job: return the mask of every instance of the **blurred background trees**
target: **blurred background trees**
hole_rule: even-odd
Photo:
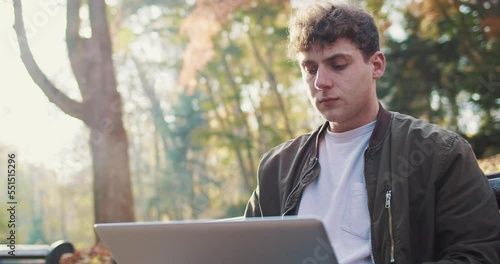
[[[389,62],[383,84],[380,89],[391,109],[416,116],[441,125],[462,134],[472,145],[478,157],[490,156],[500,151],[500,74],[500,7],[498,1],[465,1],[453,0],[423,1],[412,1],[402,9],[403,21],[406,37],[401,40],[386,38],[386,47]]]
[[[298,66],[286,56],[288,16],[301,1],[260,0],[185,1],[181,0],[157,1],[120,0],[107,2],[107,14],[117,85],[123,107],[123,121],[128,137],[128,148],[136,220],[141,221],[228,217],[241,215],[248,197],[255,186],[259,159],[267,150],[284,141],[313,129],[322,123],[308,101]],[[383,1],[356,1],[373,12],[382,33],[382,47],[388,59],[387,71],[378,86],[379,96],[388,109],[412,115],[436,123],[461,134],[469,140],[480,159],[500,152],[500,64],[500,15],[499,0],[461,1],[457,0]],[[26,211],[24,240],[52,242],[56,237],[84,241],[92,237],[92,174],[90,153],[83,134],[75,136],[77,144],[65,152],[71,153],[61,160],[61,170],[51,171],[27,166],[22,173],[33,175],[37,171],[37,180],[23,182],[26,199],[45,202]],[[65,165],[77,163],[77,169],[60,176]],[[196,27],[203,28],[191,34],[188,29]],[[51,188],[43,184],[52,178]]]

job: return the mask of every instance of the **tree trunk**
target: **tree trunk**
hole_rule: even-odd
[[[92,155],[94,179],[94,200],[95,222],[100,223],[123,221],[134,221],[134,215],[133,200],[131,186],[130,177],[123,177],[130,175],[128,149],[127,137],[120,119],[118,126],[108,133],[92,132],[93,136],[91,137],[90,144]]]
[[[48,98],[52,102],[67,114],[83,121],[90,130],[90,148],[93,162],[95,223],[134,221],[134,206],[131,185],[127,136],[122,120],[122,105],[116,82],[112,58],[111,43],[106,15],[106,8],[104,0],[96,0],[88,1],[90,22],[92,33],[92,38],[88,39],[81,38],[78,33],[80,25],[79,15],[81,0],[67,0],[67,19],[66,38],[70,63],[82,96],[82,102],[73,100],[54,86],[37,65],[27,42],[22,15],[21,0],[14,0],[15,20],[15,27],[21,54],[21,58],[31,77]]]

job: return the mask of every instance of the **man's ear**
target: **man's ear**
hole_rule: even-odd
[[[378,51],[374,53],[370,59],[371,64],[373,69],[372,74],[374,80],[379,80],[377,79],[381,78],[385,71],[385,66],[386,62],[385,55],[380,51]]]

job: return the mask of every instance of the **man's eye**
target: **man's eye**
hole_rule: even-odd
[[[305,67],[304,69],[307,74],[310,75],[315,75],[317,71],[317,68],[315,67]]]
[[[347,64],[332,64],[331,67],[335,70],[342,70],[347,67]]]

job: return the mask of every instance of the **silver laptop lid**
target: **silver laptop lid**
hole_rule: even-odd
[[[236,221],[209,221],[205,220],[189,221],[161,222],[95,224],[95,230],[118,264],[156,263],[169,264],[277,264],[338,264],[322,223],[318,219],[308,218],[288,217],[286,218],[259,218]]]

